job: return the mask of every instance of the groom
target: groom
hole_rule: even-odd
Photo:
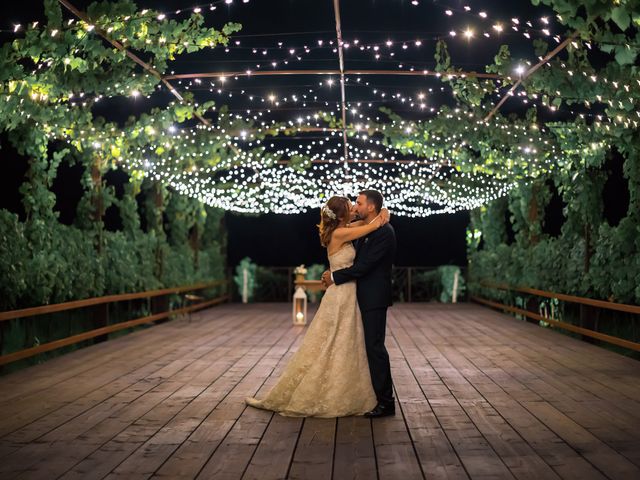
[[[396,250],[395,232],[392,226],[388,223],[356,242],[356,255],[354,264],[350,267],[332,272],[327,271],[322,274],[323,284],[328,287],[333,283],[339,285],[353,280],[357,280],[357,297],[362,316],[368,360],[373,387],[377,397],[378,405],[364,416],[374,418],[395,415],[395,406],[389,356],[384,344],[385,338],[387,308],[392,305],[391,272]],[[360,219],[370,224],[382,210],[383,198],[380,192],[373,190],[365,190],[360,193],[353,207],[352,213],[356,219]]]

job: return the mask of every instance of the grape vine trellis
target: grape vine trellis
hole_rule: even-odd
[[[96,183],[108,168],[118,166],[128,171],[136,189],[143,178],[150,178],[215,207],[238,211],[292,213],[318,206],[324,195],[355,192],[365,187],[379,187],[386,195],[390,208],[399,214],[418,216],[476,208],[506,194],[518,183],[527,183],[554,169],[568,169],[592,158],[602,158],[610,144],[632,145],[639,121],[637,107],[640,82],[635,62],[638,52],[638,1],[601,1],[546,0],[576,40],[567,47],[566,59],[555,58],[521,84],[527,96],[551,107],[561,108],[579,104],[599,109],[602,119],[544,123],[534,107],[521,116],[494,116],[488,123],[482,120],[493,106],[494,81],[463,75],[452,64],[444,41],[440,41],[434,54],[441,80],[451,86],[458,106],[441,108],[438,115],[426,121],[408,121],[385,109],[386,120],[346,124],[332,112],[322,112],[288,121],[265,121],[258,115],[236,115],[210,101],[199,105],[191,95],[132,119],[123,126],[92,115],[92,106],[106,97],[148,97],[162,87],[161,78],[144,70],[95,33],[97,29],[143,57],[160,76],[167,74],[169,62],[180,55],[226,45],[241,25],[228,23],[218,30],[204,26],[204,18],[197,12],[185,21],[168,20],[153,10],[138,10],[131,1],[96,2],[86,10],[90,22],[64,18],[58,1],[45,0],[47,24],[27,26],[22,37],[3,45],[0,54],[0,129],[9,132],[11,141],[35,162],[59,162],[64,155],[76,155],[92,166]],[[354,158],[373,153],[387,163],[355,163],[346,175],[334,150],[278,149],[272,141],[313,129],[336,141],[345,126]],[[497,85],[503,90],[517,80],[512,77],[515,63],[505,45],[486,70],[503,76]],[[599,49],[612,55],[602,67],[590,64],[588,50]],[[535,44],[539,56],[547,52],[549,43],[537,40]],[[211,125],[192,125],[195,116],[210,118]],[[51,154],[54,142],[62,142],[67,148]]]

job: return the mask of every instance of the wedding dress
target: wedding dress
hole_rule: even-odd
[[[298,350],[292,357],[274,387],[261,399],[247,398],[245,403],[254,407],[274,411],[285,416],[308,416],[329,418],[363,414],[373,409],[377,403],[371,380],[365,347],[363,327],[356,296],[356,282],[350,282],[340,285],[331,285],[326,292]],[[328,257],[332,271],[352,266],[356,250],[350,243]]]

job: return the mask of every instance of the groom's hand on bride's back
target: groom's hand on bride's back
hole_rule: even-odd
[[[327,269],[322,275],[321,279],[322,281],[323,287],[327,288],[334,283],[331,279],[331,272]]]

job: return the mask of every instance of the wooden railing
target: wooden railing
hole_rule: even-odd
[[[0,366],[39,354],[90,339],[98,337],[106,338],[109,333],[167,318],[171,315],[186,313],[224,302],[229,300],[229,293],[228,280],[215,281],[186,286],[133,293],[104,296],[68,302],[9,311],[0,312],[0,323],[19,318],[25,318],[88,307],[103,306],[107,308],[110,303],[132,300],[161,298],[170,295],[197,291],[210,288],[225,286],[225,293],[218,297],[176,309],[159,312],[146,316],[109,325],[106,325],[108,314],[102,316],[103,326],[85,332],[60,339],[0,356]],[[199,299],[201,297],[189,297]]]
[[[597,331],[541,315],[531,311],[490,300],[478,296],[470,295],[471,300],[491,307],[504,310],[521,315],[534,320],[546,322],[559,328],[622,347],[636,351],[640,351],[640,343],[635,342],[618,337],[601,333]],[[640,306],[617,303],[558,293],[523,287],[515,287],[487,282],[478,282],[481,287],[493,289],[516,292],[585,305],[605,309],[635,314],[640,314]]]
[[[295,274],[294,284],[295,288],[300,287],[304,288],[307,292],[317,292],[325,290],[325,288],[322,284],[322,280],[306,280],[304,275],[300,274]]]
[[[392,271],[393,285],[393,296],[394,302],[423,302],[438,298],[441,288],[439,284],[428,285],[422,284],[418,281],[420,274],[437,270],[439,267],[417,266],[394,266]],[[296,286],[294,274],[295,267],[274,267],[261,265],[260,269],[267,270],[278,274],[277,284],[269,290],[278,294],[274,295],[262,295],[257,291],[254,297],[254,301],[261,302],[290,302]],[[313,290],[320,290],[314,280],[308,280],[312,283],[302,285]],[[467,267],[461,267],[461,277],[467,280]],[[467,289],[464,294],[458,296],[458,301],[467,301]],[[229,267],[228,275],[231,279],[235,274],[235,270]],[[234,285],[234,300],[241,300]],[[260,284],[259,276],[256,283]]]

